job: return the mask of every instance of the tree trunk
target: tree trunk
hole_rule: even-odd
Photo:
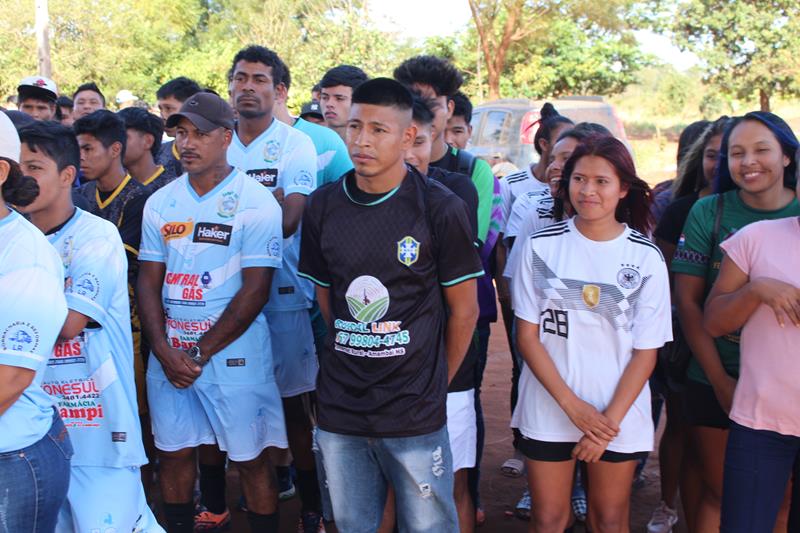
[[[760,103],[760,107],[761,111],[766,112],[770,112],[770,95],[763,89],[759,89]]]
[[[41,76],[52,78],[52,73],[49,40],[49,25],[48,0],[35,0],[35,30],[37,43],[38,59],[38,71]]]
[[[499,99],[500,95],[499,89],[500,81],[500,74],[493,69],[488,69],[488,96],[489,100]]]

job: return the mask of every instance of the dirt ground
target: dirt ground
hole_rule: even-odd
[[[487,518],[484,526],[476,529],[476,533],[526,533],[528,523],[506,515],[506,511],[511,511],[522,493],[525,483],[522,478],[512,479],[500,474],[500,467],[505,460],[512,456],[511,433],[508,427],[510,417],[509,410],[509,392],[511,373],[511,361],[502,322],[492,325],[488,361],[483,381],[482,398],[486,428],[486,441],[482,465],[481,496]],[[653,452],[648,462],[645,471],[645,487],[634,490],[632,501],[631,532],[637,533],[646,532],[646,524],[659,501],[658,464],[657,452]],[[280,505],[281,533],[295,532],[299,513],[299,501],[295,498]],[[230,508],[235,510],[239,495],[239,482],[234,468],[229,474],[229,494]],[[230,531],[237,533],[249,533],[245,515],[238,510],[233,512],[233,525]],[[674,533],[681,533],[685,531],[680,524],[674,529]],[[584,532],[583,528],[579,526],[575,532]]]

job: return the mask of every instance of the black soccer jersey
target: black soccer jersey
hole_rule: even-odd
[[[447,370],[444,339],[445,313],[442,288],[482,275],[481,263],[475,248],[463,203],[450,190],[410,169],[400,186],[379,198],[369,200],[358,194],[354,172],[312,194],[303,216],[299,274],[330,290],[333,326],[320,353],[320,370],[317,387],[320,427],[327,431],[360,436],[393,437],[422,435],[440,429],[446,421]]]

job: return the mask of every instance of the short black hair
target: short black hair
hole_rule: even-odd
[[[257,45],[251,45],[242,49],[234,56],[229,73],[229,78],[232,78],[237,62],[244,61],[254,63],[260,63],[271,68],[271,72],[274,86],[282,83],[286,75],[286,66],[277,53],[265,47]]]
[[[73,127],[75,135],[86,134],[91,135],[98,139],[106,149],[116,142],[120,142],[122,146],[120,158],[124,158],[127,136],[125,122],[113,112],[105,109],[99,109],[81,118],[74,122]]]
[[[311,92],[319,92],[321,91],[321,87],[320,83],[317,83],[312,87]]]
[[[438,96],[446,95],[449,99],[455,95],[463,83],[463,75],[452,63],[442,58],[430,55],[422,55],[407,59],[394,70],[394,78],[405,85],[420,84],[429,85]]]
[[[345,86],[349,87],[354,91],[358,87],[369,79],[366,73],[360,68],[350,65],[339,65],[327,71],[318,84],[320,89],[338,86]]]
[[[69,166],[75,167],[76,171],[80,168],[80,152],[78,143],[75,135],[71,129],[53,121],[37,121],[20,129],[19,134],[21,143],[26,144],[32,151],[41,153],[55,162],[60,172]]]
[[[428,125],[432,123],[434,119],[434,114],[426,100],[417,92],[412,92],[412,99],[413,103],[412,110],[412,120],[422,125]]]
[[[470,100],[463,92],[458,91],[450,98],[454,103],[454,108],[453,117],[459,116],[464,118],[465,122],[468,124],[472,121],[473,106]]]
[[[81,85],[74,91],[73,96],[73,101],[77,94],[83,91],[90,91],[94,92],[99,95],[104,106],[106,105],[106,99],[104,95],[100,90],[96,83],[92,82],[88,82]]]
[[[192,79],[182,76],[180,76],[165,83],[157,90],[156,95],[157,99],[161,100],[172,97],[181,102],[185,102],[191,96],[201,91],[200,85]]]
[[[71,109],[74,107],[74,103],[72,99],[65,95],[62,95],[57,98],[56,103],[57,107],[67,107]]]
[[[556,143],[566,138],[572,138],[579,142],[581,142],[589,137],[596,136],[613,136],[612,132],[602,125],[597,123],[587,122],[582,122],[565,131],[560,134],[556,141]]]
[[[413,110],[413,95],[405,86],[394,80],[387,78],[375,78],[364,82],[353,91],[352,100],[352,104],[366,104],[387,107],[395,107],[402,110]]]
[[[143,133],[153,135],[154,141],[150,149],[154,161],[158,156],[164,131],[163,121],[158,117],[142,108],[134,107],[129,107],[117,112],[117,115],[125,122],[125,127],[136,130]]]

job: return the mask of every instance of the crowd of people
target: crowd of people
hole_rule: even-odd
[[[0,114],[0,294],[6,303],[0,313],[0,520],[5,532],[209,532],[230,528],[227,469],[236,468],[250,531],[278,532],[279,501],[299,495],[298,532],[471,532],[486,522],[478,486],[485,438],[481,390],[492,323],[502,316],[511,353],[510,422],[515,454],[502,465],[503,474],[528,480],[516,510],[535,533],[570,531],[580,520],[594,533],[629,532],[631,489],[655,443],[655,429],[665,403],[667,423],[660,445],[661,501],[647,527],[650,533],[669,533],[677,522],[679,504],[690,533],[800,531],[800,434],[800,356],[800,210],[797,180],[800,143],[782,118],[764,111],[694,123],[680,135],[677,178],[651,188],[637,173],[629,148],[600,124],[574,122],[546,103],[535,126],[536,163],[511,174],[500,153],[489,163],[468,153],[473,105],[461,91],[462,73],[444,58],[417,55],[401,63],[390,78],[371,78],[357,66],[339,65],[324,74],[297,118],[289,110],[290,70],[275,51],[250,45],[233,56],[223,97],[183,76],[169,81],[156,92],[160,117],[139,104],[109,111],[101,88],[89,81],[66,98],[51,79],[33,75],[19,82],[16,110]]]

